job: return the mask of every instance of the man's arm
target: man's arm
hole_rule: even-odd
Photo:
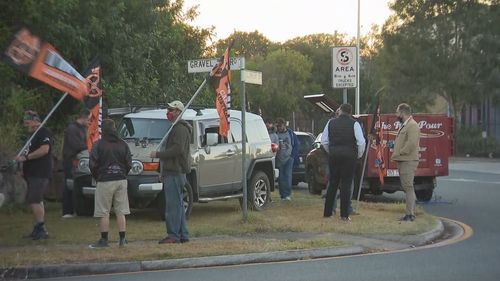
[[[354,125],[354,130],[356,141],[357,148],[358,152],[358,159],[362,157],[365,150],[366,142],[365,138],[364,138],[362,130],[360,125],[359,122],[355,122]]]
[[[99,166],[98,168],[99,158],[98,147],[100,143],[100,140],[93,145],[89,158],[89,168],[93,177],[97,180],[98,172]]]
[[[320,142],[324,149],[328,152],[329,150],[329,124],[331,120],[331,118],[327,123],[323,130]]]

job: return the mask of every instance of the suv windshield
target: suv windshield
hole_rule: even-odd
[[[298,147],[299,154],[307,154],[312,148],[313,143],[314,141],[313,137],[309,135],[297,135],[299,142],[299,149]]]
[[[136,138],[141,139],[147,138],[148,139],[162,139],[166,133],[171,124],[168,120],[162,119],[133,118],[124,118],[120,127],[119,132],[121,138],[126,139]]]

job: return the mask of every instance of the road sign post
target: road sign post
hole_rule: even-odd
[[[243,136],[246,136],[246,104],[245,83],[262,85],[262,73],[257,71],[245,70],[245,57],[237,57],[235,58],[230,58],[230,70],[241,70],[241,99],[242,125],[242,132]],[[248,214],[247,169],[246,162],[246,138],[243,137],[242,146],[242,176],[243,202],[242,206],[243,212],[243,220],[247,222]],[[188,61],[188,73],[193,73],[210,72],[217,63],[218,59],[197,59]],[[204,86],[206,79],[203,84]]]
[[[262,85],[262,72],[247,70],[246,71],[243,66],[241,70],[241,100],[242,122],[242,130],[243,136],[246,136],[246,117],[245,119],[246,111],[246,83]],[[248,214],[248,195],[247,178],[246,155],[246,139],[247,138],[243,137],[242,146],[242,173],[243,195],[243,220],[247,222]]]

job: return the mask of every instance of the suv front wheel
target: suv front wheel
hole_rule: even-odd
[[[269,201],[270,195],[270,182],[267,174],[261,171],[255,171],[252,176],[250,181],[248,185],[248,204],[249,208],[253,210],[260,211],[264,209],[267,205]],[[240,203],[241,205],[244,199],[240,198]]]
[[[186,220],[189,219],[189,216],[191,212],[193,205],[193,192],[191,184],[187,181],[184,187],[183,192],[183,205],[185,213]],[[166,206],[165,201],[164,190],[157,195],[157,207],[158,213],[159,213],[162,220],[165,220],[165,208]]]

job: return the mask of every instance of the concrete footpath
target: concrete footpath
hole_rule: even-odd
[[[303,250],[297,250],[231,255],[163,260],[140,261],[109,263],[62,264],[56,265],[7,268],[0,269],[0,279],[26,279],[85,275],[119,273],[204,267],[235,265],[271,262],[302,260],[363,254],[368,253],[403,250],[439,242],[442,237],[450,238],[459,237],[463,234],[463,229],[457,224],[442,218],[432,230],[422,234],[405,236],[401,235],[359,236],[331,233],[283,233],[256,235],[254,239],[313,239],[328,238],[344,242],[349,246]]]

